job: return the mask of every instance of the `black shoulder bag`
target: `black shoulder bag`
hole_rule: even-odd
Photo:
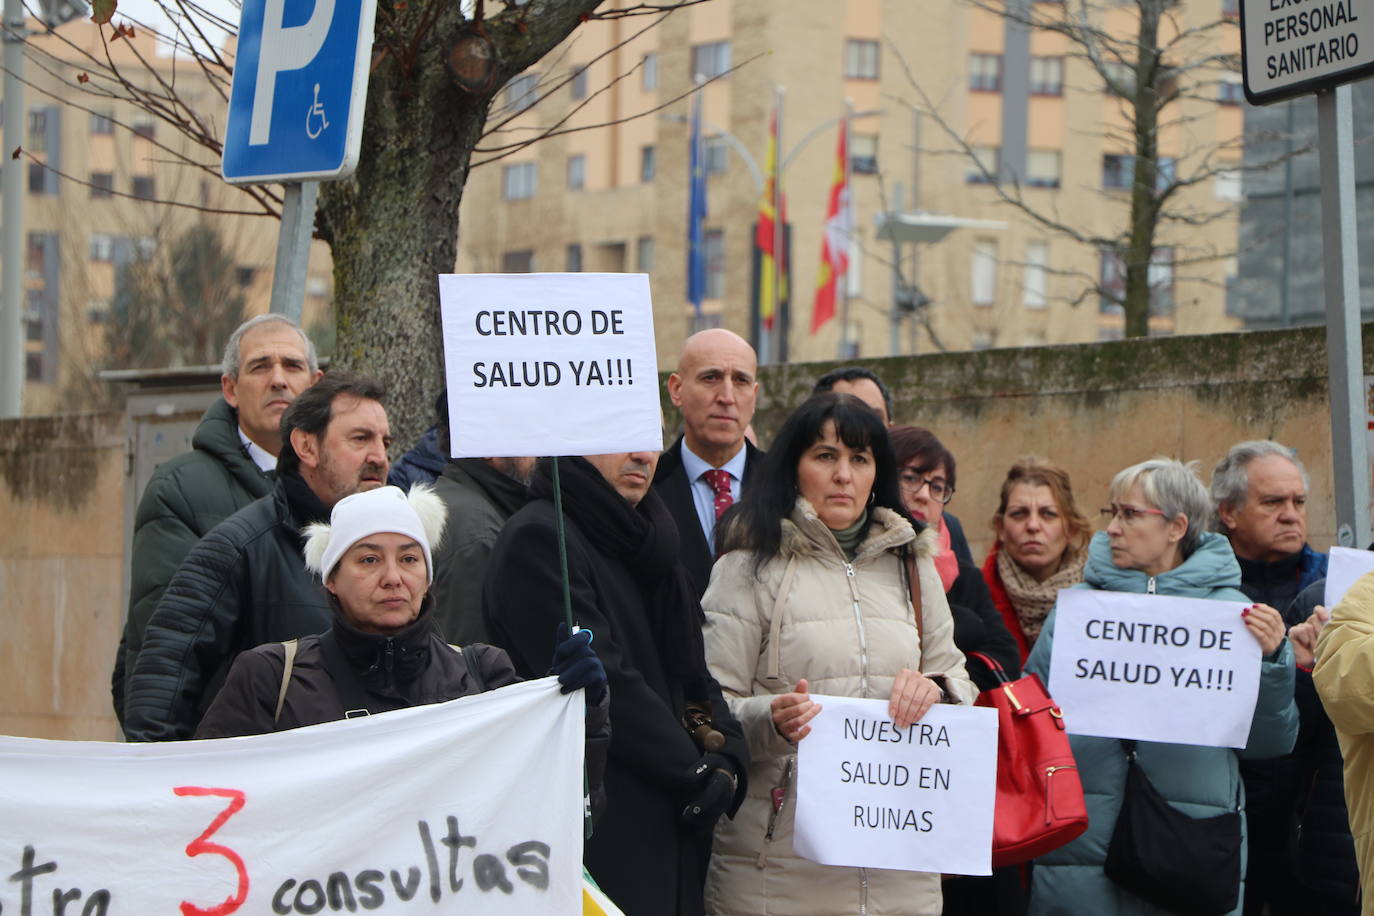
[[[1241,877],[1241,816],[1237,810],[1206,818],[1193,818],[1172,806],[1152,784],[1136,760],[1136,741],[1122,740],[1129,765],[1121,806],[1103,868],[1109,878],[1135,895],[1180,916],[1216,916],[1230,912],[1238,905]]]

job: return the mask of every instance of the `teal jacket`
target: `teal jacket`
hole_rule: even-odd
[[[1138,742],[1137,760],[1153,784],[1174,806],[1193,817],[1207,817],[1244,807],[1244,792],[1237,759],[1273,757],[1290,752],[1298,733],[1298,716],[1294,698],[1295,666],[1286,639],[1272,655],[1262,660],[1259,692],[1246,747],[1238,751],[1229,748]],[[1071,843],[1036,860],[1029,909],[1030,916],[1142,914],[1164,914],[1162,910],[1119,888],[1101,870],[1120,806],[1128,767],[1121,743],[1115,739],[1071,735],[1071,744],[1082,780],[1089,817],[1089,831]],[[1154,578],[1154,591],[1159,594],[1251,603],[1239,590],[1241,572],[1228,541],[1220,534],[1206,533],[1200,546],[1178,567]],[[1075,587],[1134,593],[1147,593],[1151,577],[1141,571],[1121,569],[1113,565],[1106,532],[1099,532],[1091,542],[1084,583]],[[1048,683],[1055,622],[1052,611],[1025,667]],[[1242,849],[1242,870],[1247,857]]]

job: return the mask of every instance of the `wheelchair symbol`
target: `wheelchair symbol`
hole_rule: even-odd
[[[330,125],[326,118],[324,108],[318,97],[320,85],[314,83],[314,100],[307,113],[306,122],[306,132],[309,138],[314,139],[318,138],[324,130]],[[314,129],[313,122],[318,115],[319,127]]]

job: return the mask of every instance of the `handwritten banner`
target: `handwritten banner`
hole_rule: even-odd
[[[646,274],[442,274],[439,279],[453,457],[580,455],[662,449],[662,432],[652,306]]]
[[[812,722],[812,732],[799,743],[794,848],[798,854],[826,865],[881,868],[968,875],[991,875],[991,852],[995,791],[998,723],[996,710],[937,704],[918,724],[900,730],[887,715],[887,701],[815,695],[823,710]]]
[[[1328,611],[1333,610],[1353,584],[1364,575],[1374,571],[1374,551],[1337,547],[1330,549],[1328,571],[1325,582],[1323,603]]]
[[[580,691],[564,696],[551,677],[452,702],[257,737],[141,745],[0,738],[0,874],[0,913],[177,914],[213,916],[361,911],[384,913],[568,914],[581,911],[583,701]]]
[[[1261,648],[1240,617],[1245,603],[1075,589],[1059,591],[1051,664],[1049,690],[1063,710],[1067,731],[1073,734],[1222,747],[1244,747],[1258,695]]]

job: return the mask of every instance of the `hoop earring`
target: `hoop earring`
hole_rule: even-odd
[[[876,496],[876,492],[871,490],[870,495],[867,502],[867,506],[870,508],[874,507]]]

